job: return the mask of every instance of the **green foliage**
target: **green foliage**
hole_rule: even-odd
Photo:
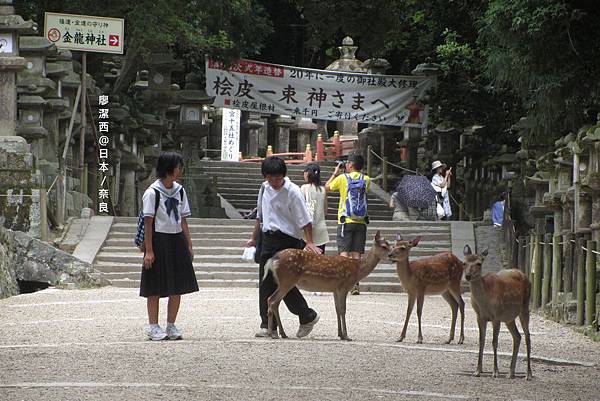
[[[574,131],[586,121],[585,110],[589,108],[597,110],[600,99],[600,37],[596,28],[600,15],[600,8],[593,2],[580,1],[542,0],[533,1],[525,0],[493,0],[482,19],[483,23],[480,32],[480,45],[487,53],[486,74],[496,85],[510,85],[520,98],[534,124],[529,142],[550,142],[566,132]]]
[[[32,18],[42,25],[44,12],[48,11],[125,18],[126,45],[139,47],[142,57],[148,59],[153,53],[172,51],[178,57],[184,58],[192,66],[203,66],[204,55],[207,54],[216,59],[228,61],[258,53],[262,49],[266,36],[272,32],[271,22],[261,6],[250,0],[196,0],[192,1],[176,0],[140,0],[132,2],[126,2],[118,0],[97,1],[87,0],[45,1],[25,0],[20,2],[17,11],[27,18]]]

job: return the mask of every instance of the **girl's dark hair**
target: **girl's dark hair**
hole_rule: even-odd
[[[174,172],[175,168],[184,166],[183,159],[181,155],[175,152],[161,152],[157,162],[156,169],[156,175],[158,179],[163,179]]]
[[[322,186],[320,172],[320,168],[318,164],[314,163],[309,163],[306,167],[304,171],[308,173],[307,178],[308,183],[311,184],[315,185],[315,186],[318,190],[322,190]]]
[[[276,156],[272,156],[263,160],[261,167],[261,172],[264,177],[271,175],[275,176],[280,175],[286,176],[287,172],[287,167],[284,160],[281,158]]]

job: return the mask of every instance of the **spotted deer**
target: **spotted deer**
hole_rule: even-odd
[[[518,315],[524,333],[527,351],[527,372],[526,379],[531,381],[532,375],[530,360],[531,345],[530,341],[529,322],[530,313],[529,308],[531,289],[531,284],[525,274],[516,269],[510,269],[502,270],[496,273],[488,273],[482,277],[481,272],[482,264],[487,254],[487,249],[478,255],[472,253],[471,249],[467,244],[463,251],[465,258],[465,277],[470,284],[471,292],[471,302],[477,316],[479,331],[479,349],[477,369],[474,376],[480,376],[482,371],[482,361],[486,335],[487,323],[491,320],[493,327],[493,338],[494,366],[493,377],[498,377],[497,348],[500,323],[504,322],[513,337],[513,350],[510,368],[509,378],[514,378],[516,361],[521,339],[515,320]]]
[[[335,306],[337,317],[338,335],[342,340],[351,341],[347,334],[346,319],[346,301],[348,292],[355,284],[370,274],[380,261],[387,258],[390,251],[390,246],[388,242],[380,237],[379,231],[377,231],[373,244],[368,254],[362,260],[358,260],[340,256],[329,256],[307,252],[296,249],[287,249],[279,252],[266,263],[263,281],[271,271],[278,286],[277,290],[268,298],[268,335],[273,338],[278,338],[277,329],[273,327],[273,318],[275,318],[281,337],[287,338],[279,314],[279,303],[294,286],[309,291],[333,292],[334,296]]]
[[[425,295],[441,294],[452,309],[452,319],[449,340],[445,343],[451,343],[454,339],[457,316],[457,311],[460,310],[461,318],[461,328],[458,344],[462,344],[464,340],[464,302],[461,296],[460,287],[463,271],[463,264],[456,256],[448,252],[416,260],[409,262],[409,252],[411,248],[417,246],[422,237],[417,237],[411,241],[403,241],[401,235],[397,235],[397,241],[393,251],[390,255],[390,259],[395,260],[398,276],[403,287],[408,295],[408,302],[404,325],[398,342],[402,342],[405,338],[409,321],[416,300],[417,303],[418,331],[418,338],[417,343],[423,343],[421,324],[421,318]]]

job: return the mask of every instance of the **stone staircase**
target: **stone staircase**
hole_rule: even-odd
[[[247,262],[240,259],[246,240],[250,237],[254,221],[241,219],[204,219],[192,218],[188,220],[193,242],[195,255],[194,266],[200,287],[256,287],[258,283],[258,265],[252,262]],[[116,217],[104,245],[95,258],[94,265],[113,285],[123,287],[139,287],[140,274],[142,263],[142,255],[133,244],[137,221],[136,217]],[[431,255],[451,249],[451,232],[449,222],[408,222],[372,221],[368,228],[367,252],[377,229],[388,241],[393,241],[398,231],[406,239],[410,239],[422,234],[423,238],[418,246],[411,251],[412,259]],[[401,292],[401,287],[392,263],[381,263],[361,284],[361,290],[381,292]],[[337,255],[337,247],[335,243],[336,221],[327,221],[331,241],[327,245],[326,254]]]
[[[264,180],[261,174],[259,163],[224,162],[215,161],[202,161],[198,168],[203,173],[216,178],[219,193],[233,206],[241,213],[252,210],[256,205],[260,185]],[[384,201],[371,191],[368,196],[368,212],[371,220],[391,220],[393,212]],[[304,183],[303,173],[304,165],[288,165],[288,176],[292,181],[300,186]],[[339,193],[329,193],[328,198],[328,208],[327,219],[336,220],[339,197]],[[332,162],[320,163],[322,171],[321,176],[324,183],[333,173],[335,166]],[[194,168],[186,170],[186,174],[194,174]]]

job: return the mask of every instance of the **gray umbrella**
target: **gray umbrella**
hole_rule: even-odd
[[[436,192],[429,181],[425,176],[417,175],[404,175],[396,188],[399,200],[407,206],[422,209],[428,208],[431,204],[435,202]]]

